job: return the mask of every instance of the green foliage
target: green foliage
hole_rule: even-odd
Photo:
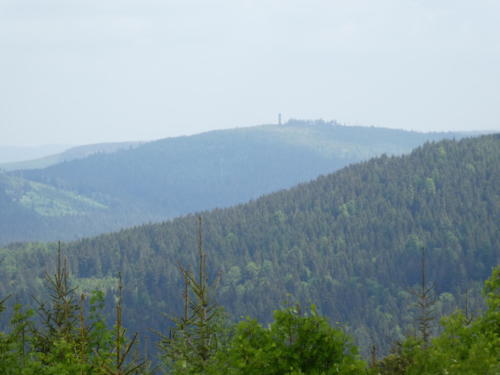
[[[49,293],[49,303],[38,302],[38,311],[41,321],[42,327],[34,332],[35,340],[34,344],[38,351],[46,354],[53,347],[59,347],[55,342],[59,344],[69,341],[73,341],[78,335],[77,330],[78,314],[81,308],[78,303],[75,291],[70,285],[69,276],[66,261],[61,259],[60,246],[59,244],[57,259],[57,266],[56,273],[52,276],[47,273],[45,279]]]
[[[0,244],[16,241],[39,240],[67,240],[107,232],[125,227],[174,217],[203,210],[234,205],[315,178],[321,174],[330,173],[349,164],[382,154],[401,154],[427,141],[463,135],[448,133],[419,133],[379,128],[364,128],[340,125],[323,121],[309,122],[292,121],[282,127],[273,125],[217,131],[186,137],[170,138],[144,144],[138,147],[107,153],[110,148],[114,150],[121,145],[95,145],[95,149],[74,150],[73,155],[64,154],[59,162],[47,168],[41,169],[45,164],[32,165],[34,169],[0,174]]]
[[[209,373],[220,374],[270,375],[299,374],[363,374],[366,365],[358,358],[357,349],[352,343],[349,337],[339,329],[332,328],[325,318],[319,317],[313,305],[310,315],[302,315],[297,309],[291,308],[280,310],[274,312],[274,322],[266,329],[254,319],[248,319],[237,324],[233,338],[226,350],[220,351]]]
[[[168,336],[162,335],[160,345],[163,361],[168,369],[175,374],[197,374],[206,369],[223,342],[224,330],[224,316],[220,307],[214,303],[215,284],[209,285],[206,267],[206,255],[203,250],[202,243],[202,219],[198,216],[198,244],[199,260],[197,276],[190,270],[179,265],[179,270],[184,279],[183,308],[183,317],[173,319],[175,325],[170,331]]]
[[[97,354],[99,358],[100,366],[99,368],[108,375],[130,375],[135,374],[142,370],[145,364],[145,362],[130,358],[131,351],[137,339],[137,334],[135,334],[131,340],[127,340],[126,331],[122,323],[122,286],[121,275],[119,276],[118,297],[118,301],[116,304],[116,323],[115,323],[113,340],[114,346],[111,351],[98,352]]]
[[[200,241],[199,251],[200,261],[198,277],[182,268],[188,290],[195,298],[184,306],[188,313],[180,319],[174,335],[163,343],[169,366],[167,374],[248,375],[331,375],[335,374],[410,375],[497,375],[500,370],[500,266],[496,266],[484,287],[486,310],[473,321],[460,310],[442,319],[442,332],[427,345],[420,339],[410,337],[397,345],[392,353],[368,369],[349,336],[342,330],[331,326],[326,319],[318,314],[314,304],[308,314],[303,314],[298,307],[274,311],[274,321],[266,327],[254,319],[247,318],[234,326],[229,340],[223,342],[224,329],[215,323],[216,307],[208,298],[209,287],[205,267],[205,260]],[[115,327],[111,330],[106,327],[101,312],[104,302],[103,291],[95,291],[89,299],[90,305],[87,313],[82,309],[84,298],[77,305],[73,290],[69,284],[68,270],[59,253],[56,272],[53,276],[47,276],[47,286],[52,299],[41,309],[42,325],[37,325],[33,320],[33,310],[24,310],[16,304],[8,332],[0,331],[0,373],[7,375],[143,375],[155,373],[139,360],[129,357],[136,339],[127,340],[122,322],[122,294],[121,275],[119,279]],[[4,311],[5,298],[0,303],[0,313]]]
[[[466,317],[462,311],[458,311],[442,319],[442,325],[443,329],[439,336],[435,337],[430,346],[423,346],[421,342],[412,338],[407,339],[395,352],[382,360],[373,373],[384,375],[396,374],[413,375],[443,375],[447,374],[466,375],[474,374],[497,375],[500,371],[500,267],[497,266],[489,280],[486,281],[484,292],[487,305],[487,310],[480,316],[472,322]]]
[[[448,314],[463,301],[466,290],[476,296],[499,256],[498,237],[500,221],[499,191],[500,181],[500,136],[493,135],[477,138],[428,144],[403,157],[382,157],[346,168],[336,173],[286,191],[282,191],[239,206],[204,213],[204,251],[208,254],[207,269],[211,280],[220,269],[222,275],[216,298],[232,318],[249,315],[264,323],[272,321],[272,313],[290,294],[303,306],[315,301],[321,315],[346,323],[359,344],[361,353],[367,356],[370,345],[376,345],[379,353],[386,353],[395,339],[401,340],[413,322],[409,307],[413,300],[408,291],[420,284],[420,248],[425,244],[427,251],[427,279],[433,281],[437,299],[434,313],[437,323],[440,316]],[[143,335],[153,329],[167,335],[169,328],[161,317],[165,311],[182,317],[182,303],[175,304],[183,281],[176,264],[194,264],[197,258],[194,214],[160,224],[142,226],[67,244],[70,265],[75,283],[108,291],[111,280],[121,271],[124,276],[124,303],[129,328]],[[29,301],[29,293],[41,295],[40,271],[50,267],[55,244],[17,244],[0,251],[5,260],[0,266],[0,296],[16,292],[20,301]],[[482,303],[478,297],[469,300],[471,310],[478,310]],[[436,192],[430,195],[426,186],[426,178],[432,178]]]
[[[38,215],[52,217],[75,215],[81,215],[98,210],[106,209],[106,206],[96,201],[69,191],[54,188],[54,187],[37,182],[30,181],[19,177],[4,175],[0,174],[0,187],[9,198],[14,202],[18,203],[20,206],[33,211]]]
[[[11,332],[0,332],[0,373],[5,375],[18,374],[21,367],[25,359],[23,338],[24,334],[27,330],[28,320],[30,313],[22,313],[20,305],[15,305],[15,313],[10,323],[11,327],[12,327]],[[0,304],[0,313],[4,311],[3,300]]]
[[[121,301],[117,305],[117,318],[115,330],[108,329],[102,312],[104,305],[104,294],[101,290],[93,292],[87,306],[85,296],[81,295],[79,301],[75,289],[71,287],[67,262],[61,258],[60,247],[58,251],[56,272],[52,275],[46,274],[46,286],[49,296],[49,301],[38,302],[38,322],[33,320],[33,310],[22,311],[20,305],[15,305],[13,317],[10,322],[11,332],[0,332],[0,373],[7,375],[13,374],[34,375],[125,375],[139,374],[144,363],[128,358],[136,338],[128,341],[121,323]],[[3,311],[4,299],[0,304],[0,312]]]

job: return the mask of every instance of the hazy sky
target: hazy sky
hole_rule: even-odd
[[[199,132],[206,130],[276,122],[278,112],[286,118],[321,118],[351,124],[373,125],[420,130],[500,129],[500,0],[106,0],[0,0],[0,144],[11,145],[42,144],[81,144],[108,141],[145,140]]]

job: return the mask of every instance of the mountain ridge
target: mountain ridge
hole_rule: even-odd
[[[370,338],[377,337],[377,346],[385,350],[412,325],[412,288],[419,284],[422,247],[427,249],[428,278],[436,283],[437,314],[448,313],[462,302],[467,289],[478,290],[495,264],[500,263],[500,134],[456,141],[442,141],[421,146],[408,155],[396,157],[383,156],[346,167],[336,173],[229,208],[200,213],[203,217],[203,243],[207,253],[210,277],[214,278],[219,272],[223,275],[218,291],[218,300],[235,317],[247,314],[269,322],[271,311],[287,300],[304,304],[315,303],[320,312],[335,321],[344,322],[365,351],[372,343]],[[134,330],[165,329],[165,322],[158,318],[162,312],[180,313],[182,281],[177,273],[177,264],[196,265],[196,215],[190,214],[161,224],[149,224],[64,245],[74,277],[82,285],[99,285],[110,292],[109,280],[121,271],[125,284],[125,304],[129,321]],[[8,268],[13,264],[24,264],[29,259],[37,259],[37,263],[30,263],[29,274],[37,275],[53,262],[47,255],[55,250],[56,244],[20,244],[0,252],[4,258],[3,273],[5,284],[15,276]],[[37,287],[31,277],[17,273],[16,283],[22,288]],[[479,308],[480,300],[469,300],[470,306]]]
[[[15,235],[0,230],[0,243],[23,240],[67,240],[118,229],[151,221],[161,221],[192,212],[235,205],[284,188],[313,179],[319,175],[333,172],[346,165],[384,153],[401,154],[427,141],[462,135],[458,133],[443,133],[427,134],[380,128],[350,127],[322,121],[301,121],[293,120],[281,126],[273,125],[214,131],[191,136],[164,139],[143,144],[129,150],[119,150],[112,153],[91,155],[85,158],[59,163],[43,169],[14,171],[7,175],[53,187],[69,194],[75,194],[99,203],[107,209],[75,216],[69,215],[55,217],[50,222],[31,211],[31,217],[18,224],[26,230]],[[7,221],[0,214],[0,221]]]
[[[0,170],[3,170],[7,172],[28,169],[40,169],[44,168],[67,161],[84,158],[97,153],[111,153],[123,149],[137,147],[145,142],[137,142],[131,141],[129,142],[116,142],[100,143],[69,147],[63,151],[38,158],[25,160],[5,162],[0,163]]]

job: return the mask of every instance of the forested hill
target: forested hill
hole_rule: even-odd
[[[427,144],[405,156],[393,157],[384,156],[354,165],[289,190],[279,192],[236,207],[203,213],[203,240],[212,277],[219,271],[222,276],[218,291],[218,300],[234,318],[247,314],[268,321],[272,310],[286,301],[316,304],[321,312],[335,321],[349,325],[363,348],[374,342],[384,349],[414,323],[411,312],[414,299],[409,290],[420,282],[421,249],[426,248],[429,280],[434,282],[437,296],[436,315],[464,303],[465,289],[474,289],[483,282],[500,259],[500,134],[476,138]],[[115,278],[120,270],[125,281],[126,316],[131,330],[165,329],[166,321],[160,312],[175,313],[180,311],[182,290],[176,264],[194,265],[196,257],[196,222],[194,214],[161,224],[148,225],[63,245],[70,262],[75,281],[85,288],[99,286],[105,289],[115,285]],[[0,295],[12,293],[12,287],[25,292],[40,288],[40,275],[53,263],[55,244],[15,245],[1,252]],[[474,306],[478,303],[469,297],[469,303]]]
[[[135,148],[144,142],[118,142],[116,143],[101,143],[78,146],[69,148],[61,152],[51,154],[47,156],[27,160],[24,158],[20,161],[0,162],[0,169],[7,171],[30,169],[38,169],[43,168],[60,163],[77,159],[81,159],[93,154],[102,153],[112,153],[119,150]]]
[[[398,154],[409,152],[426,141],[463,136],[457,133],[420,133],[378,128],[346,126],[320,121],[291,121],[282,126],[272,125],[217,131],[186,137],[170,138],[148,143],[130,150],[95,155],[82,159],[60,163],[44,169],[18,171],[11,175],[42,184],[98,202],[105,209],[90,211],[53,211],[53,215],[49,217],[31,209],[24,196],[30,192],[20,191],[6,194],[11,206],[21,205],[20,210],[26,211],[22,221],[12,220],[17,216],[6,218],[0,209],[0,222],[9,222],[17,231],[0,231],[0,244],[12,241],[74,239],[153,221],[159,221],[202,210],[231,206],[315,178],[321,174],[330,173],[349,164],[383,154]],[[52,202],[53,198],[42,196],[38,200]],[[59,207],[61,203],[56,200],[54,206]]]

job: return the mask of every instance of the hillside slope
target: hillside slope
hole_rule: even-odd
[[[9,171],[29,169],[35,169],[46,168],[53,165],[77,159],[81,159],[94,154],[101,153],[110,153],[125,149],[130,149],[138,146],[144,142],[118,142],[116,143],[102,143],[78,146],[69,148],[61,152],[38,158],[28,160],[4,162],[0,164],[0,170]]]
[[[59,189],[37,182],[30,181],[19,177],[10,176],[0,172],[0,237],[4,243],[8,239],[16,240],[39,235],[43,233],[46,238],[56,238],[65,232],[83,235],[87,226],[88,218],[93,215],[101,215],[108,211],[108,207],[94,200],[72,192]]]
[[[66,145],[50,145],[28,146],[9,146],[0,144],[0,169],[5,169],[4,166],[5,165],[19,161],[27,160],[38,159],[42,158],[46,156],[63,152],[72,146]]]
[[[386,349],[388,344],[398,338],[413,324],[411,288],[419,284],[421,248],[427,250],[428,278],[434,282],[437,296],[436,315],[462,304],[465,290],[480,287],[500,258],[500,134],[477,138],[428,144],[403,157],[382,157],[354,165],[289,190],[282,191],[236,207],[202,213],[204,224],[203,238],[212,277],[221,271],[222,279],[218,289],[218,299],[234,317],[249,314],[269,321],[271,311],[286,301],[317,304],[319,310],[333,320],[347,324],[365,350],[376,338],[378,347]],[[126,315],[132,330],[147,332],[146,328],[166,329],[161,312],[178,313],[180,309],[181,282],[176,268],[177,264],[194,265],[196,258],[196,219],[191,215],[162,224],[143,226],[64,245],[76,280],[80,285],[110,288],[118,272],[122,272],[125,282]],[[20,291],[40,288],[37,277],[53,263],[54,244],[16,245],[2,251],[0,295],[9,293],[8,285],[15,284]],[[479,302],[468,300],[476,308]]]
[[[86,197],[106,206],[107,210],[77,216],[65,215],[65,230],[58,230],[57,224],[51,224],[50,235],[45,226],[26,225],[26,234],[14,237],[9,233],[0,233],[0,243],[17,240],[40,240],[71,239],[152,221],[159,221],[202,210],[226,207],[255,199],[262,195],[308,181],[322,174],[330,173],[349,164],[385,153],[396,154],[407,152],[426,141],[462,135],[450,133],[419,133],[379,128],[341,126],[335,123],[294,121],[281,126],[272,125],[210,132],[188,137],[170,138],[148,143],[130,150],[124,150],[108,154],[98,154],[82,159],[60,163],[44,169],[19,171],[12,174],[16,176],[48,185]],[[32,222],[44,221],[37,216]]]

